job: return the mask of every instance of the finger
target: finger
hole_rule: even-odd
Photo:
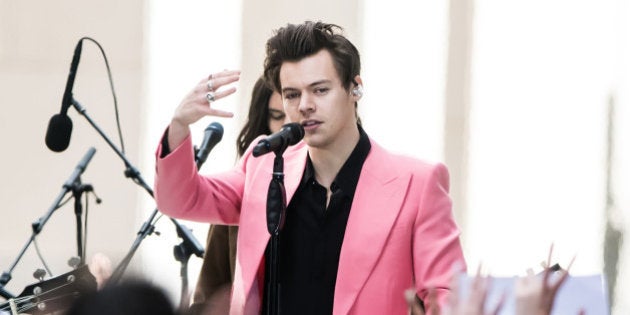
[[[477,271],[472,283],[470,287],[471,287],[471,294],[478,293],[480,288],[481,288],[483,280],[481,274],[481,264],[480,264],[477,269]]]
[[[220,72],[213,73],[208,76],[204,81],[220,78],[228,76],[236,75],[240,75],[241,71],[239,70],[227,70],[227,69]]]
[[[473,290],[473,291],[477,292],[478,290],[478,289],[482,283],[482,278],[481,273],[482,267],[482,263],[480,263],[477,268],[476,274],[474,278],[471,286]]]
[[[577,254],[575,254],[572,258],[566,269],[567,273],[568,273],[572,266],[576,258]]]
[[[522,277],[518,277],[517,281],[517,285],[519,285],[523,287],[529,286],[531,282],[535,280],[535,276],[534,272],[532,268],[528,268],[526,271],[526,276]]]
[[[490,291],[491,285],[492,287],[493,278],[489,275],[485,277],[484,285],[482,293],[482,299],[480,302],[480,311],[484,312],[483,311],[485,308]]]
[[[546,269],[547,267],[547,262],[543,260],[543,261],[540,262],[540,265],[542,269]]]
[[[226,111],[222,110],[214,109],[209,109],[209,115],[214,116],[230,118],[234,116],[235,115],[231,112]]]
[[[222,91],[218,91],[214,92],[214,102],[215,102],[232,94],[236,92],[236,88],[234,87],[232,87],[230,88]],[[205,98],[205,93],[204,96]]]
[[[198,93],[196,100],[197,104],[204,104],[206,107],[209,104],[215,103],[219,100],[236,92],[236,89],[237,88],[233,87],[226,90],[210,92]],[[210,93],[212,95],[212,99],[209,98]]]
[[[553,242],[550,246],[550,247],[548,255],[547,263],[545,268],[549,268],[551,265],[551,259],[553,251],[554,245],[554,243]]]
[[[560,271],[562,274],[558,280],[553,286],[556,289],[560,287],[564,281],[568,278],[570,269],[575,260],[576,256],[574,256],[567,267],[566,270]]]
[[[212,90],[217,90],[223,86],[224,86],[237,81],[241,78],[237,75],[233,75],[231,76],[227,76],[218,78],[214,78],[210,80],[205,83],[208,88],[209,88],[210,84],[212,86]]]
[[[557,291],[564,282],[565,282],[569,275],[569,270],[575,260],[576,256],[574,256],[570,262],[566,270],[564,270],[558,271],[562,273],[558,280],[553,284],[551,288],[553,292]]]
[[[483,264],[481,262],[478,266],[477,270],[476,275],[479,276],[481,275],[482,267]]]
[[[417,302],[416,298],[416,294],[415,290],[412,288],[405,291],[405,299],[409,308],[410,314],[413,315],[425,315],[425,313]]]
[[[214,93],[214,102],[209,102],[207,98],[207,93],[199,95],[196,102],[203,105],[197,108],[205,115],[223,117],[233,117],[234,115],[232,112],[219,109],[213,107],[213,104],[220,99],[232,94],[237,90],[235,88],[231,88],[231,89]]]
[[[429,290],[428,296],[427,298],[429,306],[428,309],[428,314],[433,315],[439,315],[441,314],[441,310],[440,306],[438,302],[437,291],[435,288],[433,288]]]
[[[527,277],[519,277],[515,279],[517,280],[516,281],[515,286],[517,292],[520,289],[518,288],[526,287],[527,283]]]
[[[223,72],[213,73],[202,79],[198,82],[198,86],[208,87],[207,86],[209,81],[213,81],[213,84],[216,89],[217,86],[215,80],[222,80],[228,77],[236,77],[236,78],[240,77],[240,71],[232,71],[224,70]]]
[[[453,310],[459,305],[460,289],[459,289],[461,276],[464,274],[463,271],[459,271],[461,272],[453,273],[452,275],[450,287],[451,294],[448,297],[448,302],[449,308]]]
[[[489,290],[492,285],[492,281],[493,281],[492,277],[489,275],[485,277],[484,276],[484,281],[482,291],[483,302],[484,300],[484,303],[489,293]]]
[[[550,276],[553,272],[552,273],[551,268],[545,268],[543,272],[543,278],[542,282],[544,287],[547,287],[549,284],[549,280]]]
[[[193,116],[196,117],[193,122],[195,122],[202,118],[204,116],[211,116],[224,117],[229,118],[234,116],[235,115],[231,112],[224,110],[217,109],[209,107],[206,101],[206,105],[197,107],[192,111],[194,111]]]
[[[554,295],[555,293],[555,292],[559,290],[559,289],[566,280],[567,278],[568,280],[568,273],[565,271],[558,271],[562,273],[558,279],[550,286],[550,290]]]
[[[467,301],[470,307],[480,314],[484,313],[483,312],[485,301],[487,295],[488,285],[489,282],[488,277],[481,276],[480,267],[473,281]]]
[[[492,315],[498,315],[502,308],[504,304],[507,297],[507,293],[504,289],[497,303],[490,313]]]
[[[532,268],[528,268],[526,271],[528,277],[532,277],[535,276],[534,272]]]

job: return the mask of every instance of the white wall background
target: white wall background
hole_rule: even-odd
[[[153,153],[174,111],[182,97],[186,94],[202,79],[212,73],[227,69],[240,69],[241,57],[240,35],[241,31],[241,3],[237,1],[199,1],[190,0],[173,2],[147,2],[148,19],[147,26],[148,45],[145,54],[147,61],[147,93],[145,132],[147,136],[143,145],[145,153]],[[147,242],[142,249],[142,264],[146,274],[151,275],[154,281],[169,290],[174,298],[179,299],[180,281],[179,264],[172,255],[172,247],[180,243],[170,221],[165,216],[159,224],[162,235],[158,241]],[[206,118],[197,123],[192,129],[193,143],[200,144],[203,137],[203,131],[210,122],[217,121],[223,125],[225,131],[222,141],[213,151],[211,157],[200,171],[204,173],[227,169],[234,164],[236,157],[234,147],[238,126],[234,119],[218,119]],[[201,245],[205,245],[208,224],[189,222],[183,220],[179,222],[192,229]],[[190,271],[190,288],[194,288],[202,260],[193,255],[188,264]],[[216,104],[224,110],[237,111],[238,106],[238,96]],[[144,203],[145,213],[147,217],[155,206],[154,200],[149,199]],[[143,158],[149,170],[154,164],[154,154],[146,154]]]
[[[454,196],[469,266],[474,267],[481,261],[493,275],[515,275],[545,259],[549,244],[555,243],[554,260],[564,265],[577,253],[573,271],[578,274],[601,273],[605,200],[606,106],[611,95],[616,103],[613,187],[619,226],[628,230],[630,173],[628,139],[630,8],[625,0],[581,1],[418,1],[321,1],[316,3],[288,1],[155,1],[135,2],[117,1],[99,5],[72,0],[53,2],[0,0],[0,105],[0,137],[5,145],[0,166],[0,216],[4,227],[0,232],[0,269],[7,269],[30,234],[30,223],[43,214],[82,155],[93,144],[98,151],[83,178],[93,184],[105,204],[91,207],[88,255],[102,251],[116,263],[129,248],[141,223],[155,206],[147,194],[122,175],[123,164],[76,112],[70,113],[76,127],[70,148],[62,154],[50,153],[43,144],[47,120],[58,110],[74,45],[80,36],[89,35],[102,42],[112,65],[128,154],[150,184],[153,178],[153,151],[179,100],[201,77],[224,68],[243,70],[239,92],[220,106],[236,111],[236,119],[218,119],[226,129],[223,141],[217,146],[201,172],[210,173],[230,167],[234,162],[234,139],[242,123],[251,87],[262,70],[264,43],[272,30],[290,22],[317,19],[341,24],[362,53],[365,95],[359,106],[366,131],[380,143],[394,151],[434,160],[451,160],[466,156],[467,174],[453,174],[452,188],[463,192]],[[162,217],[157,228],[163,235],[146,238],[129,272],[140,273],[167,287],[175,301],[179,293],[179,265],[172,257],[172,246],[179,243],[169,221]],[[102,62],[95,48],[86,43],[75,87],[75,95],[113,139],[117,141],[110,95]],[[56,213],[40,237],[40,248],[56,273],[67,271],[65,261],[75,253],[73,209],[68,205]],[[462,123],[467,124],[464,145],[453,151],[444,148],[462,139],[447,131],[462,127],[443,117],[451,93],[460,93],[471,108],[462,105]],[[630,306],[622,297],[630,293],[630,246],[623,246],[614,314],[628,314]],[[14,273],[8,289],[14,293],[33,281],[29,274],[41,265],[31,248]],[[456,29],[469,28],[470,53],[464,53],[471,66],[449,70],[449,50],[461,44]],[[207,225],[184,222],[204,243]],[[449,82],[469,73],[471,82],[455,91]],[[191,258],[189,277],[193,287],[201,259]],[[193,139],[198,142],[210,118],[194,126]],[[452,12],[462,12],[472,17],[472,23],[453,18]]]

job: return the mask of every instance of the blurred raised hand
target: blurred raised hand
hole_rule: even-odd
[[[427,301],[428,309],[423,310],[415,296],[415,291],[412,289],[406,291],[405,296],[409,309],[411,315],[494,315],[498,314],[505,300],[504,295],[495,306],[486,312],[486,302],[492,278],[489,276],[481,276],[481,266],[477,269],[477,273],[471,284],[466,297],[461,297],[460,282],[459,280],[462,273],[458,272],[454,274],[450,288],[451,292],[447,304],[443,309],[438,305],[436,290],[430,290],[427,296]]]
[[[554,272],[550,264],[553,250],[553,244],[550,249],[547,261],[544,265],[544,270],[541,275],[535,275],[533,270],[529,269],[526,277],[522,277],[518,279],[515,285],[516,311],[516,315],[547,315],[551,314],[555,298],[559,289],[568,277],[570,268],[575,258],[574,256],[566,269]]]

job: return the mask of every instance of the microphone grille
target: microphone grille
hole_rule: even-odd
[[[212,122],[207,126],[205,130],[207,131],[212,130],[216,135],[217,138],[218,136],[219,141],[221,140],[224,132],[224,129],[222,125],[218,122]]]
[[[288,137],[288,145],[293,145],[299,142],[304,136],[304,129],[302,125],[298,123],[290,123],[283,125],[282,129],[287,129],[290,133],[290,137]]]
[[[46,146],[51,150],[55,152],[61,152],[65,150],[69,145],[70,140],[73,127],[71,119],[66,115],[56,114],[50,119],[45,139]]]

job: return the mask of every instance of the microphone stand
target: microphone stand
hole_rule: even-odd
[[[186,240],[190,239],[179,234],[191,233],[191,230],[186,228],[186,230],[182,229],[177,229],[178,236],[184,240],[178,245],[174,246],[173,251],[176,260],[180,262],[181,291],[180,302],[180,309],[183,313],[190,304],[190,297],[188,293],[188,263],[189,259],[193,253],[200,257],[202,257],[204,253],[203,247],[199,248],[194,244]],[[198,171],[205,161],[197,156],[199,149],[195,146],[195,160]]]
[[[190,298],[188,291],[188,261],[192,254],[194,254],[198,257],[203,257],[204,253],[204,247],[197,242],[190,229],[183,225],[177,225],[177,234],[183,241],[178,245],[174,246],[174,255],[176,260],[179,261],[181,265],[180,270],[180,275],[182,279],[180,305],[182,311],[186,310],[190,304],[189,302]]]
[[[42,230],[44,226],[50,218],[55,210],[58,209],[60,204],[63,199],[78,184],[80,187],[80,176],[87,166],[96,151],[94,147],[90,147],[69,178],[63,185],[60,193],[55,199],[52,206],[48,210],[45,215],[41,217],[36,221],[31,224],[32,228],[32,234],[12,264],[8,271],[4,271],[0,277],[0,295],[6,299],[16,298],[15,296],[5,290],[4,287],[12,278],[11,274],[25,253],[28,248],[35,238]],[[78,237],[77,241],[79,257],[81,257],[83,265],[82,248],[82,241],[80,237],[80,213],[77,218],[78,228]],[[75,199],[75,208],[78,202],[81,208],[80,199]]]
[[[271,315],[280,315],[280,310],[281,290],[278,277],[278,272],[280,264],[279,257],[279,239],[280,233],[284,226],[285,221],[287,204],[285,187],[283,181],[284,177],[283,170],[284,161],[282,155],[288,146],[288,142],[273,152],[275,153],[272,177],[269,185],[267,199],[267,224],[268,230],[271,236],[269,244],[267,248],[266,271],[266,276],[269,280],[267,284],[266,297],[266,314]]]
[[[87,113],[86,110],[76,99],[72,98],[72,105],[90,124],[101,136],[114,151],[123,161],[126,168],[124,172],[125,176],[132,179],[132,181],[140,186],[152,197],[154,197],[153,191],[143,178],[138,170],[116,146],[95,122],[91,118]],[[135,253],[146,236],[152,234],[155,229],[154,220],[159,210],[156,208],[142,225],[135,240],[126,256],[116,268],[107,284],[108,286],[114,285],[121,279],[123,274],[128,266]],[[202,245],[196,239],[189,229],[174,219],[170,218],[176,228],[178,236],[183,239],[186,248],[193,248],[192,252],[199,257],[203,257],[204,250]]]
[[[82,194],[87,191],[92,186],[88,184],[82,185],[80,176],[72,185],[66,188],[72,191],[73,196],[74,200],[74,210],[76,219],[77,231],[77,236],[78,256],[80,260],[78,266],[84,265],[86,260],[85,257],[85,253],[83,252],[84,244],[82,226],[82,209],[83,209],[81,201]]]

